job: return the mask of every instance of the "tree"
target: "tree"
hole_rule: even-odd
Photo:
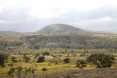
[[[65,62],[63,63],[69,63],[70,62],[70,58],[66,58],[62,60]]]
[[[101,54],[91,54],[88,58],[87,56],[87,61],[91,64],[97,65],[95,66],[98,68],[104,68],[109,67],[110,68],[114,62],[115,59],[113,55]]]
[[[79,67],[81,69],[85,67],[86,67],[86,62],[83,60],[77,60],[76,67]]]
[[[5,66],[5,62],[8,58],[8,56],[10,55],[1,53],[0,56],[0,66],[3,67]]]
[[[44,56],[40,56],[39,58],[38,56],[37,62],[44,62],[45,61],[45,57]]]

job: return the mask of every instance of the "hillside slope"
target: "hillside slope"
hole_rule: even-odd
[[[27,36],[23,39],[25,40],[32,44],[33,45],[35,49],[44,48],[62,48],[71,49],[69,48],[73,49],[73,48],[77,49],[81,49],[85,48],[92,49],[90,48],[95,49],[104,49],[102,48],[109,49],[115,49],[117,48],[116,43],[117,45],[117,35],[113,36],[115,35],[110,35],[108,38],[107,34],[103,35],[105,34],[97,34],[93,35],[87,34],[69,34],[65,35],[35,35]]]
[[[103,49],[113,50],[116,51],[117,49],[117,34],[102,33],[90,32],[77,28],[74,27],[69,25],[61,24],[52,24],[47,26],[41,30],[36,33],[38,34],[29,34],[23,35],[25,34],[17,35],[0,35],[0,50],[5,50],[3,49],[7,50],[12,48],[19,49],[24,49],[24,48],[28,49],[32,49],[49,48],[55,48],[72,49]],[[42,34],[39,34],[40,33]]]
[[[39,31],[37,32],[40,33],[70,33],[84,31],[80,29],[69,25],[63,24],[52,24],[50,25],[49,25],[45,27]]]

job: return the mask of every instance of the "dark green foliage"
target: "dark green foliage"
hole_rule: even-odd
[[[41,54],[45,55],[50,55],[50,53],[46,51]]]
[[[29,62],[31,60],[30,57],[26,56],[26,54],[24,54],[23,57],[25,62]]]
[[[85,67],[86,67],[86,62],[83,60],[77,60],[76,67],[79,67],[81,69]]]
[[[10,55],[1,53],[0,56],[0,66],[3,67],[5,66],[5,62],[8,58],[8,56]]]
[[[70,58],[66,58],[62,60],[65,62],[63,63],[69,63],[70,62]]]
[[[17,62],[16,57],[11,57],[11,59],[12,63]]]
[[[38,56],[37,62],[44,62],[45,61],[45,57],[44,56],[40,56],[39,58]]]
[[[87,56],[87,61],[91,64],[97,65],[95,66],[98,68],[104,68],[109,67],[110,68],[114,62],[115,59],[114,56],[110,55],[102,54],[91,54],[88,58]]]
[[[47,71],[47,68],[43,68],[40,70],[44,71]]]

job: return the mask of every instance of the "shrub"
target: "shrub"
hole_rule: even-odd
[[[11,59],[12,63],[17,62],[17,61],[16,57],[11,57]]]
[[[43,68],[40,70],[44,71],[47,71],[47,68]]]
[[[50,55],[50,53],[46,51],[41,54],[45,55]]]
[[[85,67],[86,67],[86,62],[83,60],[77,60],[76,67],[79,67],[81,69]]]
[[[70,62],[70,58],[66,58],[62,61],[64,61],[64,63],[69,63]]]
[[[45,61],[45,57],[43,56],[39,57],[38,56],[37,62],[44,62]]]

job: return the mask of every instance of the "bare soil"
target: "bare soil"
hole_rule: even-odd
[[[49,74],[45,73],[38,75],[35,76],[35,78],[117,78],[117,69],[103,68],[101,69],[97,69],[83,70],[75,70],[71,71],[57,72]]]

